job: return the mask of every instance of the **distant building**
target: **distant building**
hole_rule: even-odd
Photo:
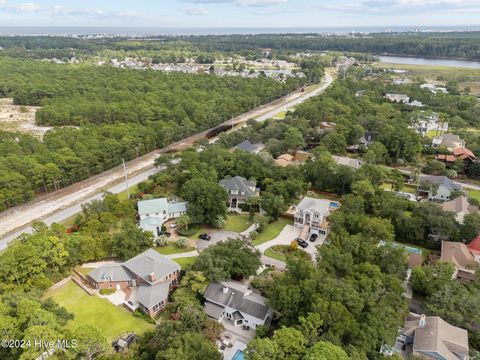
[[[414,107],[420,107],[418,108],[424,107],[423,103],[419,101],[415,100],[406,104],[409,106]]]
[[[408,104],[410,102],[410,98],[406,95],[405,94],[401,94],[387,93],[385,96],[385,98],[393,102],[400,103]]]
[[[140,219],[140,227],[144,231],[150,231],[154,233],[154,235],[159,236],[161,232],[162,225],[167,221],[171,219],[177,218],[187,213],[188,202],[179,202],[170,200],[166,198],[159,198],[157,199],[139,201],[137,205]]]
[[[462,139],[457,135],[449,133],[448,133],[437,136],[435,136],[432,141],[432,147],[443,147],[448,149],[446,150],[452,151],[457,148],[464,148],[466,145],[466,141]]]
[[[236,176],[232,178],[227,178],[220,180],[219,184],[227,191],[228,195],[228,206],[230,211],[240,211],[239,204],[245,204],[248,199],[252,197],[259,196],[260,190],[256,186],[256,181],[251,181],[239,176]]]
[[[425,84],[420,85],[421,88],[424,89],[428,90],[434,94],[441,93],[447,94],[448,92],[448,90],[444,87],[437,87],[436,85],[427,83]]]
[[[299,165],[305,162],[312,157],[312,154],[304,151],[298,151],[294,154],[296,155],[284,154],[280,155],[275,161],[276,165],[283,167],[290,166],[290,165],[294,166]]]
[[[93,270],[86,276],[88,280],[95,289],[113,289],[118,291],[122,291],[127,295],[123,304],[133,311],[139,309],[152,316],[164,308],[167,303],[170,292],[178,283],[181,266],[151,248],[124,263],[108,264]]]
[[[448,122],[440,122],[440,118],[438,113],[430,113],[423,111],[418,114],[418,118],[412,126],[415,131],[424,137],[428,135],[426,134],[431,131],[435,131],[437,134],[447,132],[449,128]]]
[[[457,160],[461,159],[465,167],[468,167],[471,163],[475,161],[476,157],[469,149],[465,148],[457,148],[453,150],[452,155],[446,154],[438,154],[436,155],[436,159],[445,163],[450,166],[455,164]]]
[[[252,289],[242,283],[234,281],[226,281],[221,283],[210,283],[204,294],[205,302],[204,312],[209,317],[219,322],[226,322],[236,327],[249,327],[254,329],[258,326],[267,324],[268,325],[272,319],[272,311],[266,304],[266,299],[260,295],[252,291]]]
[[[244,151],[250,153],[257,154],[265,148],[265,144],[253,144],[248,140],[244,140],[244,141],[237,145],[234,149]]]
[[[333,155],[332,157],[333,159],[336,163],[338,165],[346,166],[354,169],[358,169],[363,166],[364,162],[360,160],[347,157],[345,157]]]

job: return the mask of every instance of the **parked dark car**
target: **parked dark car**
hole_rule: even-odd
[[[210,241],[211,238],[212,237],[205,233],[203,234],[202,234],[198,237],[201,239],[206,241]]]
[[[307,248],[309,246],[307,242],[301,239],[297,239],[297,242],[299,246],[303,248]]]
[[[319,235],[314,233],[312,234],[311,234],[310,238],[310,242],[315,242],[318,236]]]

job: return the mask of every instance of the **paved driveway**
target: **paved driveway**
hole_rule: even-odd
[[[199,239],[197,241],[197,251],[201,251],[208,247],[221,241],[224,241],[230,238],[237,238],[240,236],[239,233],[228,231],[218,230],[220,231],[215,231],[208,233],[211,237],[211,241],[207,241]]]
[[[263,254],[265,250],[275,245],[290,245],[292,241],[299,237],[300,233],[300,229],[296,228],[292,225],[286,225],[284,228],[276,238],[270,241],[263,243],[256,247]]]

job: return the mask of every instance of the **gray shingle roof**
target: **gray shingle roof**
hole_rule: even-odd
[[[446,176],[424,175],[420,175],[420,181],[423,182],[429,182],[438,185],[442,185],[451,191],[457,191],[462,190],[462,187],[454,182],[449,178]]]
[[[140,285],[137,291],[136,300],[148,309],[150,309],[157,304],[164,300],[168,298],[170,283],[168,280],[167,282],[163,282],[152,286],[144,285]]]
[[[262,298],[263,301],[256,301],[261,297],[257,295],[253,296],[238,289],[229,287],[226,293],[223,291],[224,285],[217,283],[210,283],[204,294],[204,296],[208,301],[238,310],[239,311],[259,319],[265,319],[268,313],[269,309],[264,303],[264,299]]]
[[[155,274],[157,279],[162,278],[180,269],[180,266],[176,263],[152,249],[148,249],[148,250],[125,262],[124,265],[127,269],[149,283],[153,283],[150,280],[149,275],[153,273]]]
[[[249,140],[245,140],[239,144],[234,148],[251,153],[254,153],[259,151],[265,146],[262,144],[252,144]]]
[[[256,187],[256,182],[247,180],[244,177],[236,176],[232,178],[227,178],[220,180],[219,184],[230,194],[231,191],[238,191],[239,196],[251,197],[256,195],[256,192],[251,189]]]
[[[99,283],[109,281],[115,282],[132,280],[135,277],[125,268],[124,268],[123,264],[107,264],[95,269],[87,274],[95,281]]]

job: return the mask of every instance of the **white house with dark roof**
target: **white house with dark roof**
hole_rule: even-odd
[[[258,326],[268,324],[272,318],[272,311],[266,304],[266,299],[260,295],[254,292],[247,286],[239,282],[233,281],[227,281],[220,283],[210,283],[204,294],[205,302],[204,312],[207,316],[220,322],[226,321],[236,326],[247,326],[254,329]]]
[[[339,208],[340,204],[337,202],[323,199],[319,199],[308,197],[304,197],[300,203],[295,207],[294,222],[294,226],[302,229],[300,237],[302,240],[306,240],[312,234],[314,234],[326,236],[328,232],[329,226],[327,219],[331,212]]]
[[[124,304],[133,311],[139,308],[146,313],[152,316],[162,309],[168,301],[168,297],[172,288],[177,285],[181,267],[175,262],[160,254],[153,249],[149,249],[144,252],[123,263],[105,265],[93,270],[87,275],[87,279],[94,288],[99,289],[114,289],[118,291],[123,291],[126,295]]]
[[[245,204],[248,199],[252,197],[259,196],[260,190],[256,186],[256,181],[251,181],[239,176],[236,176],[232,178],[226,178],[219,181],[219,185],[223,187],[228,194],[228,203],[229,211],[240,211],[239,204]]]
[[[177,218],[187,213],[188,202],[183,202],[173,201],[166,198],[157,198],[159,199],[143,200],[138,202],[138,212],[140,219],[140,227],[144,231],[151,231],[156,236],[160,235],[162,225],[168,220]]]
[[[450,200],[451,193],[455,191],[461,191],[462,189],[461,185],[457,184],[449,178],[445,176],[425,175],[421,175],[419,180],[418,197],[425,197],[431,201],[438,201],[442,202]]]

